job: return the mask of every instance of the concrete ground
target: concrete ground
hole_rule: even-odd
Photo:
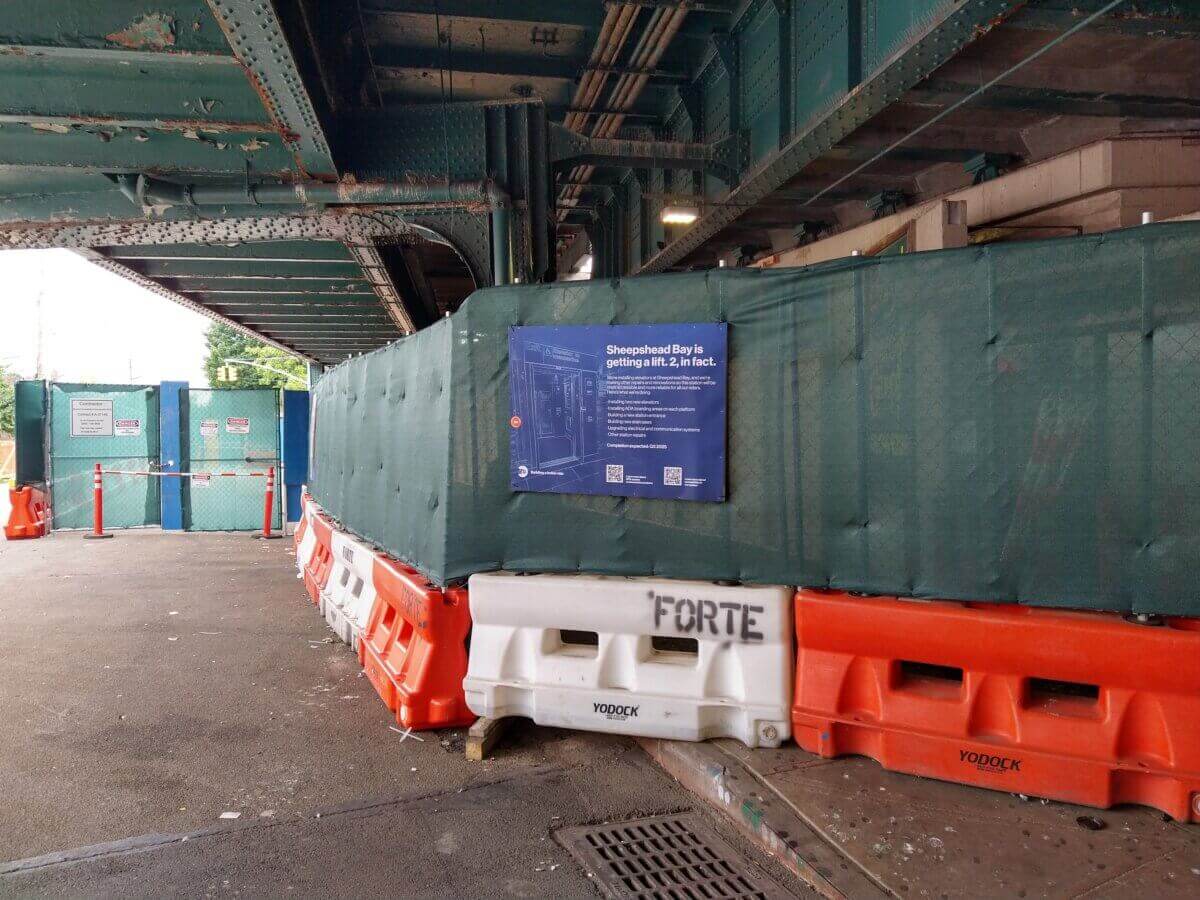
[[[588,876],[551,837],[557,827],[697,808],[738,848],[757,854],[730,826],[665,774],[629,739],[518,727],[493,760],[469,764],[462,752],[462,729],[403,738],[347,647],[333,639],[296,578],[289,541],[260,542],[243,535],[139,532],[95,543],[73,532],[0,546],[0,861],[0,896],[364,895],[597,897]],[[757,863],[787,886],[800,884],[762,854]]]
[[[462,754],[462,729],[402,738],[347,647],[333,640],[295,577],[289,542],[257,542],[244,535],[175,535],[146,530],[95,543],[67,533],[0,546],[0,798],[0,896],[335,895],[596,897],[590,878],[552,838],[559,827],[693,808],[747,857],[747,865],[794,893],[842,897],[1200,897],[1200,827],[1175,824],[1149,809],[1092,810],[887,773],[865,759],[823,760],[795,748],[749,751],[732,741],[689,744],[517,727],[489,762],[469,764]]]
[[[645,740],[642,745],[666,770],[737,823],[746,837],[773,854],[812,888],[828,896],[1079,898],[1200,898],[1200,826],[1175,823],[1153,809],[1129,806],[1100,810],[887,772],[869,758],[824,759],[790,744],[778,750],[749,750],[731,739],[698,744]]]

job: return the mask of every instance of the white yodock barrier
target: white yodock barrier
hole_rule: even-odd
[[[302,530],[300,540],[296,547],[296,556],[297,578],[303,579],[304,568],[311,559],[317,540],[315,532],[311,525],[311,521],[314,514],[315,504],[306,498],[303,502],[300,520],[297,524],[297,528]]]
[[[733,736],[749,746],[777,747],[790,736],[790,708],[794,662],[792,643],[792,588],[771,586],[726,586],[708,582],[603,576],[474,574],[468,582],[473,626],[465,693],[470,711],[485,717],[523,716],[549,726],[686,740]]]
[[[334,530],[331,537],[332,567],[325,589],[321,591],[319,608],[327,623],[343,642],[357,650],[359,639],[367,623],[376,595],[374,580],[374,565],[376,553],[372,548],[352,538],[345,532]]]

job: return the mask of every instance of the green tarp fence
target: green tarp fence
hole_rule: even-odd
[[[313,494],[347,528],[443,583],[485,570],[576,571],[833,587],[869,593],[1200,615],[1200,222],[1147,226],[1104,235],[839,262],[805,269],[741,270],[481,290],[454,315],[429,329],[327,372],[314,392]],[[728,501],[711,503],[514,492],[509,488],[508,328],[518,325],[624,324],[728,321]]]
[[[16,382],[14,404],[15,409],[16,485],[42,485],[46,482],[45,435],[47,409],[47,393],[46,382],[39,380],[24,380]]]

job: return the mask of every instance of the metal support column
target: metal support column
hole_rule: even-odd
[[[182,471],[184,433],[181,411],[181,399],[189,389],[189,383],[185,381],[165,381],[160,384],[159,397],[159,425],[160,471],[177,473]],[[163,530],[183,530],[182,491],[182,478],[161,478],[160,494],[161,526]]]

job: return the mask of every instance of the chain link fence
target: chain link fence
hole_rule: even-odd
[[[57,529],[91,528],[93,512],[93,473],[96,462],[106,470],[145,471],[157,466],[159,455],[159,391],[153,386],[57,384],[50,385],[49,398],[50,438],[49,442],[53,527]],[[158,524],[161,520],[159,479],[107,475],[105,481],[105,527],[124,528]]]

